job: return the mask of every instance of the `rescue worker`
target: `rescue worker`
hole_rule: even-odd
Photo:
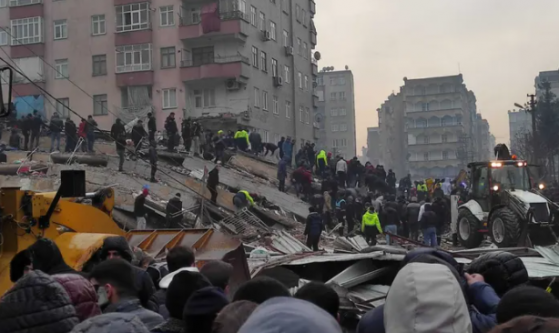
[[[280,151],[280,155],[282,151],[283,153],[283,158],[285,158],[288,165],[292,165],[293,151],[293,147],[295,143],[293,139],[293,142],[290,137],[287,137],[287,138],[283,143],[281,147],[283,149]]]
[[[366,203],[365,206],[367,210],[363,216],[362,219],[361,231],[364,233],[367,244],[372,245],[376,245],[377,241],[376,240],[377,230],[379,235],[383,233],[378,216],[378,214],[370,203]]]
[[[145,187],[142,191],[142,193],[138,195],[135,199],[134,204],[134,214],[136,218],[137,225],[136,229],[141,230],[147,229],[146,228],[147,224],[146,219],[146,215],[145,204],[146,198],[149,194],[149,190]]]
[[[281,192],[285,192],[285,181],[287,177],[287,164],[285,160],[281,159],[278,164],[277,179],[278,177],[279,186],[278,190]]]
[[[423,182],[419,182],[417,186],[418,198],[419,201],[425,201],[428,196],[428,189],[427,185]]]
[[[245,134],[243,134],[241,129],[238,129],[235,133],[234,137],[235,145],[236,148],[243,151],[246,151],[245,142],[245,140],[243,136]]]
[[[346,216],[348,234],[352,233],[354,229],[354,222],[357,216],[357,204],[354,199],[354,196],[349,195],[347,199],[346,214],[345,218]]]
[[[189,153],[192,145],[191,127],[190,120],[188,119],[183,119],[182,123],[181,124],[181,134],[183,141],[184,147],[186,152]]]
[[[306,245],[314,251],[319,251],[318,245],[320,240],[321,234],[324,229],[324,224],[321,215],[317,212],[315,207],[311,206],[309,209],[309,214],[306,221],[306,225],[304,233],[307,237]]]
[[[264,151],[264,156],[267,156],[269,152],[271,156],[274,156],[275,152],[278,148],[278,146],[272,143],[266,143],[263,145]]]
[[[21,124],[22,133],[24,137],[24,149],[25,151],[29,150],[29,139],[32,126],[33,118],[32,114],[28,114],[23,120],[22,118],[22,126]]]
[[[181,194],[177,192],[174,197],[169,200],[166,206],[166,218],[167,228],[173,227],[177,227],[182,221],[183,216],[182,215],[182,207]]]
[[[157,159],[156,145],[155,140],[154,140],[150,142],[149,153],[149,159],[151,167],[151,175],[150,182],[155,183],[158,181],[155,179],[155,175],[157,170],[157,163],[158,157]]]
[[[251,146],[251,150],[257,157],[260,152],[261,152],[262,148],[262,138],[260,134],[254,130],[253,130],[249,136],[249,141]]]
[[[390,189],[390,193],[393,194],[395,194],[396,184],[396,176],[392,169],[389,169],[386,179],[386,183],[387,183]]]
[[[220,162],[223,163],[223,156],[226,146],[223,137],[223,131],[221,130],[217,132],[217,136],[213,137],[212,141],[213,141],[214,148],[215,152],[215,158],[214,163],[218,163],[218,161],[222,161]]]
[[[408,228],[403,228],[409,230],[409,236],[404,230],[404,236],[409,237],[416,242],[418,239],[419,231],[418,218],[421,205],[417,201],[416,197],[410,197],[410,203],[408,203],[405,209],[404,216],[405,222]]]
[[[31,136],[31,144],[29,148],[29,150],[33,150],[39,146],[39,141],[41,129],[42,125],[43,127],[43,122],[41,117],[38,111],[34,109],[33,114],[33,118],[32,116],[30,124]]]
[[[68,117],[65,123],[65,127],[64,129],[66,137],[66,141],[65,152],[73,152],[77,143],[77,131],[76,124]]]
[[[283,145],[285,141],[285,137],[281,137],[280,141],[278,142],[277,146],[279,149],[279,158],[282,159],[283,159],[284,156]]]
[[[54,112],[49,125],[49,128],[51,132],[51,145],[50,152],[53,152],[55,149],[55,141],[56,143],[56,151],[60,151],[60,143],[61,133],[64,125],[62,120],[57,112]]]
[[[325,178],[325,175],[326,169],[328,165],[326,153],[323,149],[318,154],[316,158],[316,165],[318,174],[323,178]]]
[[[221,164],[221,162],[217,162],[216,166],[209,173],[207,183],[207,187],[211,194],[211,199],[212,203],[217,204],[217,199],[218,195],[217,186],[219,183],[219,171]]]
[[[119,171],[122,173],[123,169],[126,141],[126,133],[125,128],[121,121],[118,117],[115,122],[111,128],[111,136],[115,142],[116,148],[117,153],[119,157]]]
[[[254,200],[249,192],[244,190],[239,190],[233,197],[233,203],[237,210],[240,210],[246,207],[253,206],[254,204]]]
[[[195,121],[192,125],[192,129],[191,133],[192,137],[192,143],[193,155],[198,157],[201,152],[201,145],[202,127],[199,123]]]
[[[155,141],[155,132],[157,131],[156,126],[156,122],[155,118],[152,113],[149,113],[147,114],[148,118],[148,125],[149,141]]]
[[[178,132],[178,128],[175,119],[175,113],[171,112],[169,116],[166,118],[165,125],[165,130],[167,131],[168,139],[168,151],[173,152],[175,147],[176,141],[176,137]]]
[[[142,140],[147,134],[143,126],[143,122],[142,120],[138,120],[136,124],[133,127],[131,133],[131,138],[134,144],[135,151],[139,150],[140,149],[140,145]]]
[[[94,149],[95,135],[94,131],[98,126],[97,122],[93,119],[92,115],[89,115],[85,125],[85,131],[87,139],[87,143],[88,151],[91,153],[95,153]]]
[[[336,216],[338,220],[338,222],[342,224],[340,229],[339,230],[340,237],[344,235],[345,219],[347,203],[342,193],[338,193],[338,200],[336,203]]]

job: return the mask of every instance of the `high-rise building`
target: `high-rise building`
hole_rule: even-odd
[[[523,155],[532,147],[525,147],[531,141],[526,137],[531,134],[532,130],[532,121],[531,114],[523,110],[515,110],[511,111],[508,111],[509,123],[510,147],[511,151],[516,154]],[[528,158],[525,155],[524,158]]]
[[[378,115],[379,133],[379,164],[383,165],[386,170],[391,169],[395,172],[397,177],[400,178],[408,172],[407,149],[407,138],[405,134],[405,112],[404,95],[401,90],[398,94],[392,93],[377,110]]]
[[[356,145],[355,107],[354,94],[354,85],[353,74],[349,69],[337,71],[323,69],[318,75],[316,93],[318,97],[318,104],[316,116],[317,123],[320,127],[320,134],[317,140],[318,148],[323,149],[346,158],[352,158],[357,155]]]
[[[67,105],[83,117],[92,114],[101,127],[107,129],[117,116],[126,120],[144,116],[149,112],[155,112],[159,129],[163,128],[165,118],[173,111],[178,118],[215,117],[234,118],[238,124],[259,130],[265,141],[277,141],[280,135],[308,141],[313,140],[313,100],[312,87],[319,70],[311,55],[318,41],[313,19],[316,9],[314,0],[280,0],[274,1],[252,0],[186,0],[171,2],[163,0],[76,0],[66,1],[44,0],[0,0],[0,26],[6,30],[0,30],[0,57],[9,59],[33,81],[51,93],[57,100],[51,100],[32,84],[19,76],[13,90],[18,114],[35,108],[48,118],[56,111],[68,117]]]
[[[489,124],[487,120],[482,118],[481,114],[477,114],[476,117],[477,120],[476,125],[477,126],[475,135],[476,139],[476,161],[485,161],[491,159],[492,155],[490,154],[494,146],[490,146],[491,143],[490,138],[490,128]]]
[[[368,127],[367,130],[367,150],[366,159],[374,165],[378,165],[380,162],[380,155],[381,151],[379,127]]]
[[[554,70],[550,71],[544,71],[540,72],[538,76],[535,79],[535,84],[536,94],[538,98],[542,97],[544,90],[542,84],[545,82],[549,82],[551,91],[555,96],[555,98],[559,98],[559,70]]]

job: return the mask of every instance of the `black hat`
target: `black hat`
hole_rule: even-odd
[[[217,315],[223,308],[229,304],[229,302],[223,291],[216,287],[205,287],[193,293],[192,295],[188,300],[184,309],[183,316],[194,316]]]
[[[547,318],[559,318],[559,301],[551,294],[540,288],[529,286],[519,286],[507,292],[501,299],[497,307],[496,314],[498,324],[504,323],[521,316],[530,315]]]
[[[171,317],[178,319],[182,319],[183,310],[187,301],[197,290],[211,286],[211,283],[201,274],[197,272],[183,271],[174,276],[167,291],[167,295],[165,304]]]

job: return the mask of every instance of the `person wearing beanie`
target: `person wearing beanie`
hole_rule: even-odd
[[[515,318],[523,316],[530,315],[546,318],[559,318],[559,301],[551,294],[540,288],[531,286],[519,286],[509,291],[502,297],[500,302],[497,307],[496,313],[498,325],[499,324],[505,323]]]
[[[291,295],[289,291],[284,284],[273,278],[265,276],[258,276],[242,284],[235,293],[233,298],[233,302],[243,300],[247,300],[258,304],[262,304],[269,299],[276,297],[290,297]]]
[[[183,316],[185,332],[192,333],[211,333],[212,327],[215,319],[220,311],[230,303],[227,298],[219,288],[215,287],[205,287],[193,293],[186,303],[183,313]]]
[[[152,330],[155,333],[178,333],[182,332],[184,328],[183,315],[183,311],[187,302],[196,291],[206,287],[210,287],[211,283],[201,274],[197,272],[186,271],[182,271],[174,276],[167,290],[167,295],[165,301],[166,308],[169,314],[169,318],[163,323]]]
[[[337,321],[328,312],[309,302],[299,299],[284,297],[276,297],[261,304],[252,314],[237,333],[306,333],[310,332],[317,333],[341,333],[342,331]]]
[[[228,305],[222,309],[214,321],[212,328],[212,333],[237,333],[244,323],[246,322],[253,312],[258,306],[258,304],[248,301],[237,301],[239,302],[234,302]]]
[[[134,204],[134,216],[135,214],[137,224],[136,229],[141,230],[147,229],[146,228],[147,224],[146,218],[146,214],[145,205],[146,198],[149,194],[149,190],[145,188],[142,191],[142,193],[138,195],[135,199]]]
[[[150,332],[137,316],[126,313],[109,313],[101,315],[89,319],[75,326],[71,333],[116,333],[114,332],[123,333],[148,333]]]
[[[532,316],[524,316],[515,319],[509,322],[499,325],[489,332],[492,333],[554,333],[559,332],[559,319],[551,318],[544,318]]]

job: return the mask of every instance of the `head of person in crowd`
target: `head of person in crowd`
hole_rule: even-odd
[[[89,319],[75,326],[71,333],[148,333],[150,332],[137,316],[127,313],[109,313],[101,315]]]
[[[212,333],[237,333],[242,326],[247,320],[258,306],[258,304],[248,301],[238,301],[230,304],[223,308],[215,319],[212,326]]]
[[[195,255],[194,251],[190,248],[185,246],[179,246],[171,249],[168,253],[166,257],[167,267],[169,272],[166,276],[162,278],[158,286],[163,289],[167,289],[169,286],[175,275],[183,271],[199,272],[195,265]]]
[[[463,292],[454,273],[446,265],[412,262],[403,267],[398,273],[389,290],[384,308],[384,324],[386,332],[415,333],[450,332],[472,333],[472,326],[469,311]]]
[[[109,259],[97,265],[89,275],[90,281],[94,286],[97,292],[98,298],[98,303],[101,308],[105,308],[111,304],[116,304],[123,300],[129,299],[138,298],[138,292],[134,286],[134,271],[132,265],[122,259]]]
[[[0,331],[3,333],[22,332],[45,333],[68,333],[80,322],[69,296],[63,287],[50,276],[43,272],[36,270],[30,272],[17,281],[15,285],[3,295],[0,301]]]
[[[151,257],[146,255],[141,258],[139,262],[139,267],[143,269],[147,269],[151,265],[156,263],[155,259]]]
[[[276,297],[265,302],[258,307],[248,319],[238,332],[241,333],[306,333],[310,332],[331,333],[341,333],[342,331],[337,321],[327,312],[312,303],[299,299],[283,297]]]
[[[551,294],[540,288],[531,286],[519,286],[508,291],[501,299],[496,311],[497,321],[500,324],[505,323],[515,318],[530,315],[546,318],[559,318],[559,301]]]
[[[316,305],[331,314],[334,318],[338,319],[339,303],[339,297],[333,288],[323,283],[315,282],[311,282],[298,289],[294,296],[296,298],[308,301]]]
[[[245,300],[260,304],[274,297],[290,297],[291,295],[288,289],[280,282],[272,278],[264,276],[260,276],[246,282],[240,286],[233,297],[233,301]]]
[[[188,299],[192,296],[194,292],[203,288],[211,286],[211,283],[201,274],[197,272],[183,271],[175,275],[170,284],[167,290],[167,296],[165,302],[166,307],[169,312],[170,317],[177,319],[183,319],[183,310]]]
[[[33,265],[31,252],[27,249],[25,249],[16,254],[12,259],[10,263],[10,280],[14,283],[18,281],[22,277],[26,274],[33,270]]]
[[[50,275],[65,273],[75,273],[75,271],[66,264],[58,247],[51,239],[43,238],[38,240],[32,245],[28,249],[31,255],[33,262],[33,268],[36,270],[40,270]]]
[[[219,288],[210,286],[211,287],[206,287],[194,292],[187,302],[184,308],[183,313],[184,327],[186,332],[197,333],[211,333],[212,327],[215,319],[220,311],[230,303],[227,298]]]
[[[132,262],[134,256],[132,251],[125,237],[121,236],[113,236],[105,239],[101,250],[101,260],[118,259],[122,259],[128,262]]]
[[[473,274],[481,274],[485,280],[495,291],[500,298],[508,291],[518,286],[527,284],[529,280],[527,270],[524,264],[520,258],[512,253],[501,251],[497,251],[484,254],[472,261],[468,269],[468,273]]]
[[[559,319],[553,318],[544,318],[532,316],[524,316],[512,320],[504,324],[499,325],[489,332],[492,333],[554,333],[559,332]]]
[[[207,263],[201,268],[200,273],[206,277],[210,281],[213,286],[221,289],[224,293],[229,294],[229,282],[233,274],[234,270],[232,265],[223,261],[219,260],[215,260]]]

